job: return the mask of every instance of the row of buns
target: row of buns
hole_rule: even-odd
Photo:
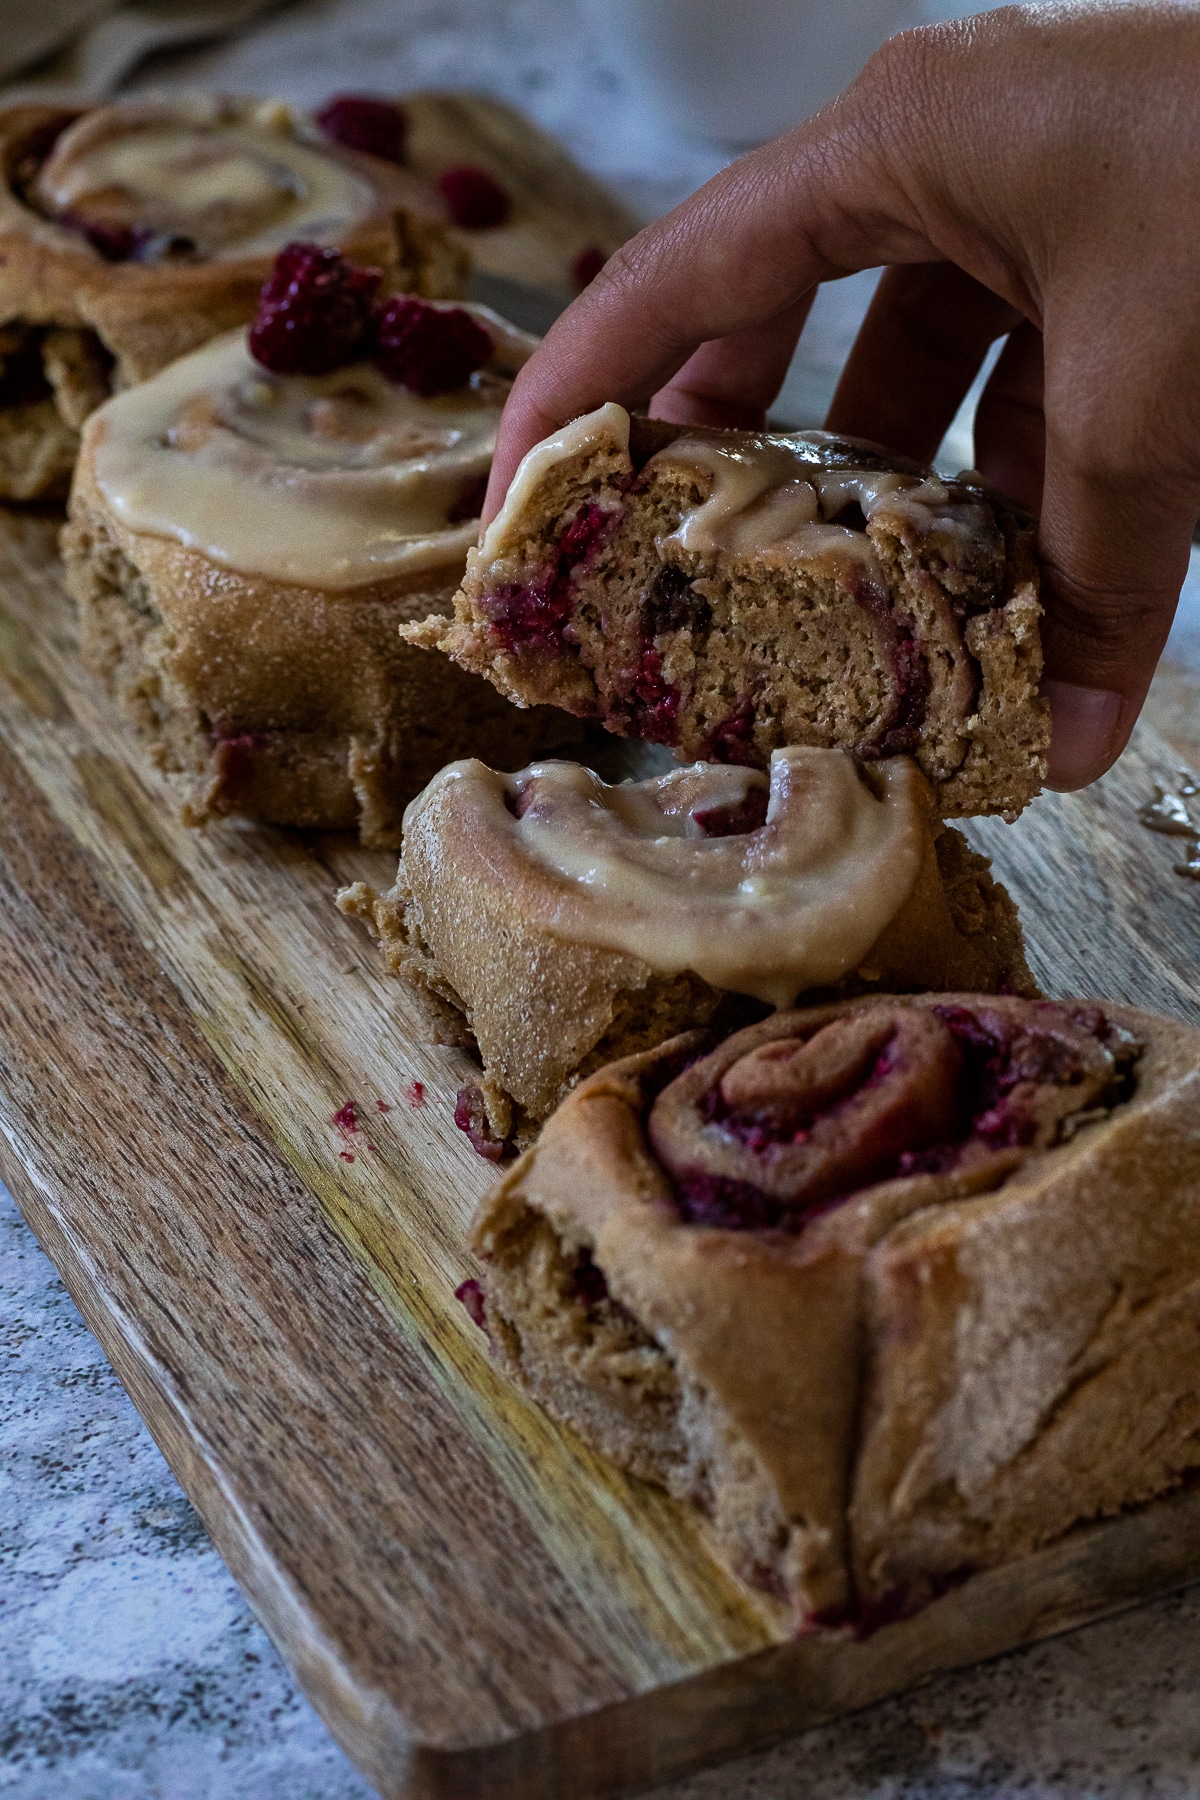
[[[1035,526],[967,476],[951,482],[872,446],[822,434],[685,431],[604,404],[530,451],[486,534],[478,519],[501,409],[534,340],[461,296],[465,270],[441,198],[406,169],[400,110],[347,97],[311,120],[270,102],[204,98],[87,109],[21,108],[0,116],[0,486],[8,499],[71,493],[62,549],[84,654],[195,825],[237,814],[280,827],[344,829],[402,854],[392,887],[353,886],[338,904],[367,923],[441,1035],[477,1056],[454,1121],[494,1163],[524,1152],[480,1206],[463,1301],[511,1378],[608,1456],[707,1512],[734,1567],[816,1629],[863,1629],[924,1604],[947,1585],[1185,1481],[1200,1446],[1200,1395],[1190,1352],[1200,1315],[1199,1037],[1185,1027],[1124,1009],[1039,996],[1012,901],[949,818],[1021,812],[1046,775]],[[675,753],[672,770],[611,786],[576,760],[535,760],[600,728]]]

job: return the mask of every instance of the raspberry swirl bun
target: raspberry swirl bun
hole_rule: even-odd
[[[1044,780],[1050,714],[1036,693],[1041,669],[1038,587],[1032,523],[965,480],[950,482],[877,446],[814,432],[790,434],[707,431],[634,418],[613,403],[571,423],[528,453],[468,569],[452,622],[441,617],[408,630],[409,641],[442,651],[522,703],[551,700],[616,732],[669,745],[685,757],[765,767],[772,750],[791,743],[845,749],[866,760],[909,753],[935,788],[942,817],[1019,812]]]
[[[496,428],[511,379],[534,342],[485,309],[393,301],[386,317],[415,317],[434,372],[457,380],[451,390],[424,395],[391,379],[374,360],[357,360],[321,375],[276,374],[254,359],[243,332],[226,334],[105,404],[86,424],[63,543],[69,585],[80,606],[82,652],[132,722],[146,732],[154,761],[186,778],[185,817],[195,824],[229,812],[287,825],[358,828],[365,842],[398,844],[403,804],[447,757],[478,747],[509,763],[565,736],[563,714],[518,712],[482,682],[446,665],[444,673],[399,640],[397,626],[432,606],[448,607],[477,523]],[[478,346],[479,367],[465,379],[454,357],[465,335]]]
[[[374,923],[393,969],[459,1010],[484,1061],[484,1093],[493,1127],[503,1134],[512,1126],[511,1101],[532,1118],[544,1117],[581,1073],[716,1016],[742,1020],[813,990],[954,987],[1032,991],[1015,910],[979,855],[934,816],[928,783],[907,757],[861,767],[841,751],[794,748],[774,752],[768,772],[697,763],[654,779],[611,786],[575,763],[544,763],[506,777],[473,760],[445,768],[407,810],[398,884],[383,897],[360,885],[345,892],[339,904]]]
[[[128,99],[84,110],[27,104],[0,113],[0,497],[24,499],[65,493],[83,420],[111,391],[154,374],[176,357],[250,318],[274,256],[290,240],[337,246],[384,272],[385,286],[447,297],[462,291],[463,259],[444,236],[444,206],[425,184],[393,162],[331,141],[309,120],[276,101],[188,96],[164,100]]]
[[[1122,1006],[957,995],[868,997],[776,1016],[729,1038],[708,1054],[698,1033],[597,1071],[548,1120],[536,1145],[482,1203],[472,1231],[484,1274],[467,1295],[507,1373],[613,1460],[710,1512],[723,1548],[743,1576],[788,1600],[809,1623],[868,1628],[916,1609],[973,1571],[1026,1554],[1085,1522],[1161,1495],[1200,1462],[1200,1389],[1195,1372],[1200,1295],[1200,1031]]]

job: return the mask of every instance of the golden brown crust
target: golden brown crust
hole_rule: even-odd
[[[1194,1353],[1200,1301],[1200,1031],[1130,1008],[1107,1006],[1108,1021],[1143,1044],[1134,1096],[1056,1147],[1032,1156],[995,1191],[947,1200],[934,1175],[884,1181],[809,1221],[795,1236],[681,1223],[666,1174],[650,1151],[642,1124],[654,1093],[698,1048],[687,1039],[596,1073],[557,1110],[534,1147],[480,1205],[471,1241],[485,1262],[486,1321],[501,1365],[549,1408],[618,1460],[706,1507],[736,1567],[791,1597],[805,1614],[870,1624],[912,1609],[973,1569],[1016,1557],[1098,1515],[1145,1502],[1180,1480],[1200,1459],[1200,1397]],[[654,1387],[655,1405],[638,1409],[638,1383]],[[872,1005],[865,999],[837,1007],[839,1015]],[[637,1367],[620,1360],[636,1342]]]
[[[343,589],[320,590],[243,574],[166,538],[128,530],[111,512],[96,482],[93,444],[86,443],[78,462],[63,547],[68,583],[79,606],[83,658],[104,680],[122,712],[146,737],[155,763],[183,777],[185,819],[198,824],[231,812],[292,826],[357,829],[367,844],[398,845],[403,805],[447,759],[475,747],[509,765],[563,740],[563,717],[547,709],[518,713],[483,683],[447,665],[446,677],[398,639],[397,626],[433,606],[448,606],[460,565]]]
[[[26,332],[31,350],[46,360],[44,388],[63,422],[74,430],[109,391],[149,378],[175,359],[253,317],[259,292],[273,265],[273,255],[157,264],[107,262],[82,236],[40,215],[24,196],[29,182],[57,133],[80,115],[80,108],[24,104],[0,111],[0,327],[16,323]],[[327,151],[370,182],[377,197],[377,212],[347,234],[339,246],[352,260],[384,270],[384,292],[417,292],[432,298],[456,298],[466,289],[467,258],[444,231],[444,208],[436,196],[408,172],[380,160],[330,144]],[[55,328],[79,332],[88,350],[102,358],[104,388],[94,390],[86,410],[67,399],[52,366]],[[23,419],[27,457],[40,458],[47,471],[39,486],[29,477],[4,480],[5,457],[0,452],[0,498],[55,497],[66,490],[60,465],[71,445],[48,412],[42,412],[46,445],[30,452],[28,435],[38,421]],[[8,413],[0,387],[0,437]]]

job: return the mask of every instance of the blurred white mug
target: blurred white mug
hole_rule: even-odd
[[[915,20],[916,0],[591,0],[588,10],[613,60],[639,100],[672,127],[691,135],[738,144],[761,142],[795,125],[840,92],[886,38]]]

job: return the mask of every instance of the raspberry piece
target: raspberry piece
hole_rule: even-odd
[[[115,263],[134,260],[156,235],[149,229],[120,223],[91,220],[70,211],[57,215],[55,223],[82,236],[107,261]]]
[[[577,287],[582,290],[594,280],[604,266],[607,259],[606,253],[599,246],[589,245],[579,252],[571,264],[570,273]]]
[[[395,296],[384,304],[377,323],[375,360],[388,378],[425,398],[462,387],[472,373],[489,361],[493,347],[489,334],[463,308],[441,309],[411,296]]]
[[[379,270],[360,268],[349,263],[335,250],[303,243],[288,244],[277,257],[272,274],[260,293],[258,310],[249,335],[250,352],[260,364],[276,373],[319,375],[347,364],[366,351],[373,317],[373,297],[381,279]]]
[[[472,1322],[480,1330],[489,1336],[486,1313],[486,1298],[482,1286],[478,1280],[472,1278],[461,1283],[454,1291],[454,1297],[463,1306]]]
[[[511,200],[505,191],[488,172],[478,167],[464,165],[449,169],[438,179],[437,188],[447,205],[453,224],[470,229],[486,229],[496,227],[506,222],[511,212]]]
[[[326,136],[345,147],[371,154],[381,159],[398,164],[405,162],[409,120],[403,107],[392,102],[361,94],[334,95],[315,116],[315,122]]]
[[[469,1084],[458,1091],[454,1113],[455,1126],[466,1134],[475,1152],[487,1161],[498,1163],[505,1160],[509,1153],[509,1143],[495,1134],[487,1117],[483,1094],[477,1085]]]

